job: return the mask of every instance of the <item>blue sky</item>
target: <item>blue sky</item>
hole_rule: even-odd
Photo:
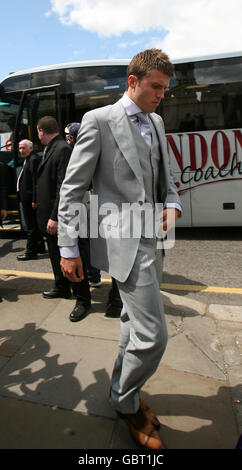
[[[241,0],[185,0],[173,0],[171,4],[165,0],[123,0],[119,2],[112,0],[43,0],[39,2],[31,0],[13,0],[8,5],[8,1],[1,2],[1,22],[0,35],[2,51],[1,56],[0,81],[11,72],[37,66],[66,62],[92,59],[115,58],[130,58],[138,52],[150,47],[157,47],[162,48],[173,58],[191,57],[208,54],[237,51],[242,49],[242,29],[240,24],[242,15],[242,5]]]

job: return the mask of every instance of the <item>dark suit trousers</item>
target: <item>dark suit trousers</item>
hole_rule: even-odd
[[[37,225],[36,212],[37,211],[32,208],[32,203],[30,203],[22,202],[22,205],[24,217],[27,228],[27,239],[26,252],[28,253],[32,253],[37,254],[39,248],[43,248],[44,244],[44,242],[42,234]]]
[[[118,288],[116,280],[112,277],[112,285],[108,295],[109,303],[110,303],[115,306],[122,308],[122,302]]]
[[[90,239],[85,239],[87,244],[87,251],[86,249],[87,257],[87,275],[90,282],[98,282],[101,280],[101,276],[100,271],[99,269],[92,266],[91,263],[90,243]],[[108,295],[108,303],[110,303],[115,306],[122,308],[122,301],[119,292],[117,284],[115,279],[112,276],[112,285]]]
[[[49,254],[55,279],[55,287],[61,290],[69,291],[72,288],[73,293],[76,298],[81,301],[86,302],[90,302],[91,296],[88,280],[86,267],[87,263],[87,255],[88,245],[85,239],[79,239],[79,246],[80,254],[83,263],[84,277],[83,281],[76,283],[71,283],[68,279],[63,276],[60,266],[60,255],[59,248],[57,242],[57,235],[52,235],[46,234],[46,238],[48,247]]]

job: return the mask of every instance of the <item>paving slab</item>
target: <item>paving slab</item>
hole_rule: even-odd
[[[81,413],[23,401],[11,398],[0,397],[1,418],[0,423],[0,449],[109,449],[115,424],[113,420],[96,416],[88,416]]]
[[[187,338],[186,333],[182,333],[174,337],[170,338],[164,355],[162,359],[162,363],[166,364],[176,370],[198,374],[208,377],[212,377],[218,379],[225,380],[226,378],[224,374],[216,364],[205,354],[195,345]]]
[[[119,319],[107,318],[104,312],[97,312],[97,305],[94,301],[92,304],[91,310],[85,318],[80,322],[71,322],[69,319],[69,315],[75,305],[75,301],[62,299],[44,321],[42,322],[41,327],[48,331],[58,333],[64,333],[77,336],[83,336],[102,339],[114,340],[118,341],[119,335]]]
[[[184,318],[184,330],[187,340],[193,344],[195,348],[197,348],[207,359],[209,363],[213,363],[220,372],[219,376],[216,375],[216,379],[217,378],[225,379],[224,357],[223,353],[223,349],[221,341],[221,338],[218,338],[217,330],[217,326],[216,322],[212,319],[208,317],[202,316],[204,317],[198,317],[192,318],[188,317]]]
[[[170,313],[168,309],[169,309],[175,313],[177,312],[179,315],[190,316],[205,315],[207,309],[207,304],[190,298],[185,295],[184,296],[173,294],[169,292],[165,291],[161,291],[163,296],[163,300],[165,307],[166,313]]]
[[[228,305],[210,304],[208,310],[208,314],[212,316],[214,318],[221,321],[222,320],[227,321],[238,322],[242,322],[242,306]]]
[[[26,295],[22,294],[18,296],[18,301],[5,301],[0,304],[0,319],[1,323],[0,328],[0,354],[8,348],[9,354],[16,352],[35,331],[37,326],[39,326],[46,317],[52,312],[53,308],[60,300],[55,299],[54,303],[47,302],[43,297],[38,294],[32,294]]]
[[[238,438],[238,433],[237,426],[233,410],[233,404],[231,394],[227,382],[208,377],[204,377],[200,375],[192,373],[186,373],[169,368],[162,362],[155,373],[145,385],[142,392],[143,397],[156,412],[162,424],[160,432],[168,449],[234,449]]]
[[[0,371],[0,395],[21,398],[29,401],[61,407],[67,409],[81,411],[103,416],[114,417],[115,413],[110,406],[108,400],[111,374],[117,351],[116,342],[61,334],[49,333],[44,330],[37,330],[35,335],[30,338],[20,350],[18,355],[10,359],[8,363]]]
[[[40,294],[44,291],[50,290],[53,286],[53,280],[33,278],[29,278],[26,272],[26,277],[17,275],[1,275],[1,294],[4,299],[3,306],[7,302],[17,302],[22,295],[27,296],[34,294]],[[42,296],[41,294],[41,299],[43,299]],[[38,276],[38,273],[35,274]]]
[[[8,361],[8,358],[6,357],[0,357],[0,371],[1,369],[1,368],[5,366]]]

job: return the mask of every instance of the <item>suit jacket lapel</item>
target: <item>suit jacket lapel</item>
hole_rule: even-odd
[[[134,140],[134,136],[131,130],[129,121],[122,104],[120,100],[112,107],[112,111],[110,114],[109,125],[118,146],[123,155],[137,178],[139,182],[143,185],[143,177],[136,146],[131,144]]]
[[[45,158],[43,163],[45,164],[47,162],[54,151],[56,146],[56,143],[53,143],[51,146],[51,148],[47,150]]]
[[[161,175],[163,178],[163,180],[166,185],[166,187],[169,180],[170,180],[170,175],[169,177],[170,172],[169,170],[168,161],[166,157],[167,153],[166,145],[166,141],[165,134],[162,127],[161,122],[156,119],[154,114],[150,114],[150,118],[153,124],[157,134],[162,154],[161,163],[161,168],[162,170]]]
[[[55,149],[55,143],[53,143],[50,148],[51,149],[47,149],[47,150],[44,160],[43,159],[39,165],[38,170],[38,174],[40,170],[41,172],[43,168],[46,163],[49,159]]]

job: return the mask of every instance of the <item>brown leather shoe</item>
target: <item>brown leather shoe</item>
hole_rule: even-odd
[[[149,407],[141,398],[140,400],[140,407],[145,413],[147,417],[151,422],[156,429],[158,430],[160,427],[160,422],[155,414]]]
[[[151,422],[147,417],[144,411],[140,408],[136,414],[123,414],[118,411],[118,415],[125,421],[129,428],[131,434],[134,440],[140,445],[148,449],[165,449],[164,443],[162,441],[157,431]]]

